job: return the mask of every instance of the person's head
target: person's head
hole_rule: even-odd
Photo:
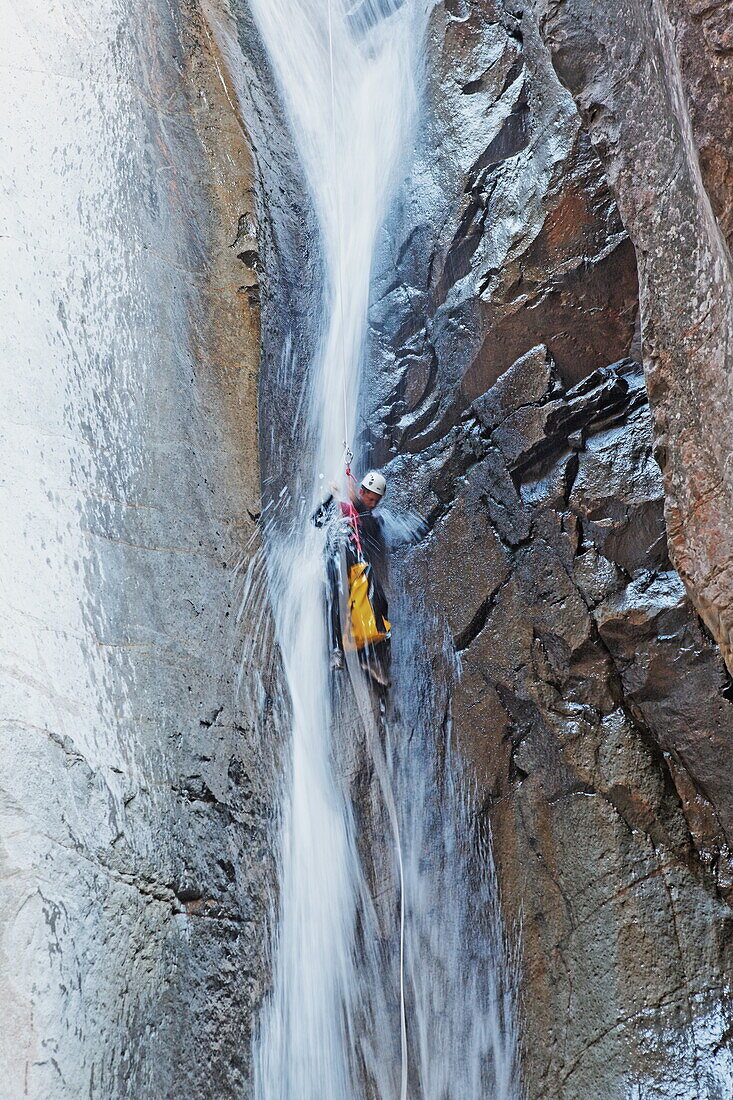
[[[380,502],[386,491],[386,482],[383,476],[379,473],[375,471],[369,471],[362,480],[359,491],[359,497],[364,506],[371,510],[375,508]]]

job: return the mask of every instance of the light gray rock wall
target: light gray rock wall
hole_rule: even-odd
[[[731,426],[723,411],[731,405],[731,333],[733,329],[733,265],[730,252],[731,208],[733,65],[731,58],[731,4],[658,0],[651,3],[585,3],[581,0],[541,0],[536,9],[560,79],[573,93],[605,165],[638,256],[644,340],[644,364],[654,417],[657,455],[665,477],[667,523],[673,560],[695,603],[731,665],[731,583],[733,552]]]
[[[4,100],[16,105],[3,146],[9,184],[3,199],[4,367],[2,457],[2,750],[0,766],[0,967],[2,1096],[49,1098],[241,1095],[247,1075],[250,1022],[262,981],[269,797],[261,746],[266,684],[257,726],[241,693],[243,638],[251,628],[239,615],[259,499],[255,401],[259,332],[256,278],[230,248],[241,216],[252,210],[250,164],[240,125],[216,71],[209,32],[195,6],[94,3],[19,6],[8,13]]]

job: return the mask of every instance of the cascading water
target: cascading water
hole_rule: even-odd
[[[287,694],[292,752],[283,800],[279,913],[274,946],[273,991],[263,1011],[255,1058],[255,1091],[260,1100],[346,1100],[351,1097],[425,1097],[515,1096],[511,997],[495,979],[501,935],[479,959],[492,981],[471,974],[463,991],[470,919],[449,895],[451,888],[466,891],[456,838],[466,816],[440,827],[429,722],[411,712],[377,707],[357,667],[335,691],[329,680],[323,610],[323,542],[308,516],[326,486],[342,478],[344,441],[353,438],[374,248],[406,150],[412,146],[426,8],[422,0],[366,0],[347,8],[343,0],[250,0],[282,95],[317,216],[324,270],[323,316],[313,319],[317,355],[305,363],[290,349],[279,367],[294,383],[306,374],[307,390],[300,423],[292,431],[313,473],[299,469],[269,509],[265,546],[270,590]],[[427,881],[421,844],[427,840],[438,854],[428,875],[443,876],[443,887]],[[416,734],[412,757],[397,748],[395,736],[403,722]],[[403,647],[395,678],[395,692],[404,692],[410,665]],[[419,803],[408,806],[396,793],[409,780]],[[358,804],[356,775],[366,767],[368,793]],[[454,972],[450,983],[436,971],[420,974],[422,957],[428,967]],[[380,876],[379,893],[394,900],[375,904],[373,897]],[[433,917],[436,901],[445,908],[442,921]],[[495,1027],[479,1024],[488,1012]]]
[[[331,481],[339,477],[345,440],[353,431],[360,359],[364,339],[373,248],[413,114],[415,47],[419,40],[419,16],[410,3],[386,21],[366,5],[349,20],[338,1],[308,0],[255,0],[253,7],[283,92],[319,219],[327,278],[326,323],[318,360],[310,368],[310,401],[306,424],[317,463],[307,504],[320,493],[319,471]],[[265,1017],[258,1063],[258,1092],[261,1097],[296,1096],[318,1100],[354,1095],[356,1089],[349,1034],[357,986],[353,945],[359,873],[350,809],[334,777],[331,754],[329,690],[322,619],[322,547],[320,538],[307,522],[307,510],[297,517],[291,538],[270,539],[268,562],[279,640],[292,708],[291,790],[284,810],[280,920],[272,1002]]]

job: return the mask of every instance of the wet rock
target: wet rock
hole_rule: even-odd
[[[655,450],[665,477],[666,517],[671,557],[697,607],[731,665],[733,530],[730,451],[733,440],[730,418],[720,413],[730,405],[733,270],[730,259],[733,166],[731,110],[733,87],[729,39],[730,4],[685,4],[671,0],[648,6],[577,0],[537,0],[536,9],[559,76],[574,95],[611,180],[622,217],[636,248],[639,265],[645,368],[655,423]]]
[[[601,366],[627,355],[633,338],[637,304],[635,259],[598,161],[567,94],[560,88],[529,15],[519,18],[502,7],[469,4],[460,19],[444,4],[437,4],[431,18],[428,47],[428,101],[419,161],[399,206],[400,243],[377,257],[372,322],[369,436],[377,463],[400,453],[425,451],[512,365],[539,344],[546,346],[562,378],[573,383]],[[414,351],[425,359],[427,382],[417,404],[395,410],[414,367]]]
[[[265,974],[264,915],[274,870],[267,846],[273,795],[261,721],[236,694],[235,682],[246,660],[236,616],[256,528],[247,515],[259,508],[256,417],[260,311],[239,289],[248,279],[231,243],[254,215],[252,153],[243,137],[226,66],[197,4],[151,2],[144,11],[89,6],[38,11],[38,19],[16,27],[22,51],[7,61],[19,65],[27,93],[17,99],[16,154],[8,158],[26,262],[12,266],[21,328],[8,337],[24,365],[5,401],[5,414],[24,427],[2,456],[9,493],[3,530],[19,568],[5,572],[8,674],[3,679],[2,829],[0,1093],[7,1097],[242,1096],[247,1088],[250,1028]],[[225,780],[231,761],[252,777],[252,798],[245,806]],[[54,153],[39,167],[36,135],[52,126]],[[33,79],[22,65],[26,48],[38,59]],[[23,321],[22,301],[33,302],[31,319]],[[93,19],[93,42],[80,30]]]
[[[601,637],[614,657],[626,695],[642,715],[644,723],[664,751],[673,755],[714,810],[723,835],[719,838],[730,847],[733,836],[733,803],[724,761],[728,758],[733,740],[727,674],[718,654],[710,647],[697,621],[690,619],[686,594],[677,573],[642,574],[619,594],[603,602],[594,613]],[[686,671],[692,666],[695,671],[695,693],[691,693]]]
[[[559,379],[554,361],[544,345],[539,345],[521,357],[505,371],[490,390],[473,402],[470,410],[487,430],[491,431],[520,409],[529,405],[539,405],[547,402],[551,393],[559,387]]]
[[[654,461],[651,423],[640,367],[627,359],[605,367],[567,389],[544,347],[518,360],[467,412],[465,419],[422,456],[442,497],[440,531],[456,532],[455,541],[430,539],[407,555],[407,570],[418,560],[433,600],[445,607],[462,669],[453,693],[453,737],[479,787],[478,801],[491,822],[506,913],[522,917],[526,1085],[531,1097],[624,1096],[630,1072],[661,1096],[673,1085],[683,1096],[703,1072],[711,1082],[722,1080],[722,1064],[696,1037],[701,1026],[726,1029],[723,992],[731,963],[729,797],[726,766],[733,723],[724,664],[701,625],[666,554],[662,475]],[[491,527],[501,544],[500,571],[484,553]],[[670,1055],[669,1033],[686,1056]]]
[[[718,246],[704,195],[679,150],[691,144],[675,74],[648,7],[548,0],[540,13],[557,69],[579,102],[584,121],[554,72],[532,15],[493,1],[446,0],[433,6],[429,27],[426,111],[414,169],[394,206],[375,261],[362,443],[374,463],[390,463],[390,508],[421,513],[426,525],[416,544],[395,551],[392,582],[431,627],[418,660],[442,684],[456,661],[449,716],[436,717],[437,738],[450,738],[476,787],[476,814],[491,825],[505,914],[521,950],[525,1085],[532,1100],[725,1095],[732,940],[729,745],[733,730],[729,683],[717,646],[700,623],[682,585],[694,578],[675,511],[666,512],[678,575],[670,565],[663,513],[665,495],[641,371],[637,260],[626,226],[638,248],[647,372],[668,499],[687,503],[682,456],[687,446],[700,480],[698,547],[724,554],[725,531],[707,505],[712,478],[703,458],[696,416],[702,407],[728,408],[729,398],[708,371],[708,347],[725,332],[729,262]],[[286,181],[290,214],[262,209],[263,300],[267,346],[281,348],[286,314],[300,334],[316,295],[308,278],[295,294],[285,275],[315,240],[296,165],[260,131],[263,194]],[[709,180],[725,176],[725,27],[717,6],[689,12],[669,1],[688,83],[700,34],[716,53],[716,93],[693,107],[709,201],[724,224],[729,195]],[[261,378],[262,451],[269,487],[282,485],[286,457],[277,445],[302,394],[281,392],[275,359],[266,355]],[[383,828],[369,773],[352,779],[357,802],[371,808],[375,835]],[[380,846],[360,837],[366,865],[379,862]],[[252,93],[255,116],[267,117],[262,83]],[[712,448],[718,457],[731,448],[723,431]],[[251,29],[244,12],[239,25],[243,42]],[[706,616],[722,641],[718,618]],[[374,882],[389,878],[375,865]]]
[[[475,507],[475,502],[461,497],[450,510],[445,518],[436,525],[425,550],[432,567],[439,569],[439,574],[427,573],[427,583],[430,590],[439,588],[448,625],[459,649],[469,644],[472,631],[479,632],[476,617],[479,612],[466,598],[469,590],[480,596],[480,604],[505,580],[508,573],[507,555],[484,509]]]

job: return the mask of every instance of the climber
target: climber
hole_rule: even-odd
[[[387,619],[387,602],[382,582],[386,566],[386,551],[382,520],[374,514],[386,491],[386,481],[380,473],[371,470],[363,479],[357,491],[355,482],[349,482],[349,501],[336,503],[333,493],[320,506],[312,518],[317,527],[329,526],[326,549],[327,601],[331,669],[343,669],[345,648],[357,652],[361,665],[379,686],[388,687],[390,625]],[[341,596],[346,586],[341,582],[344,575],[348,583],[347,620],[345,630],[342,625]]]

